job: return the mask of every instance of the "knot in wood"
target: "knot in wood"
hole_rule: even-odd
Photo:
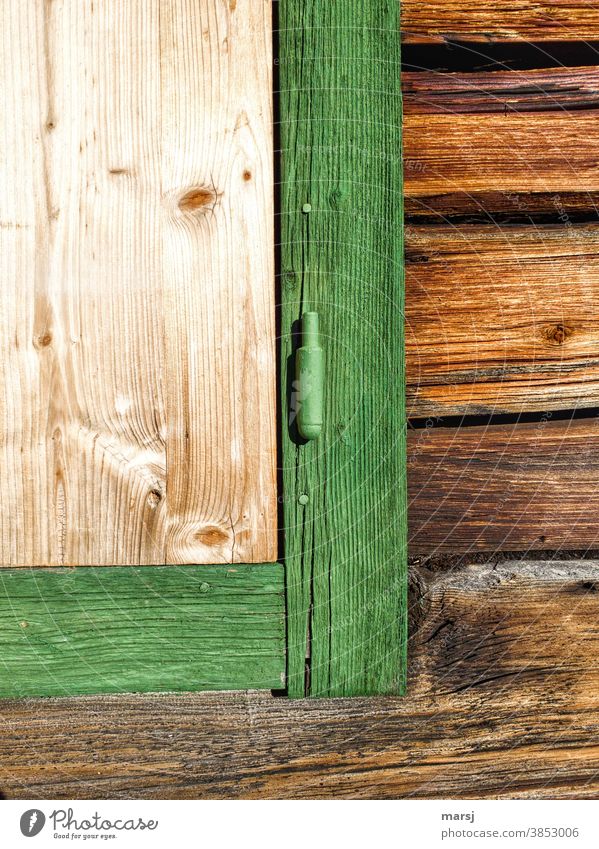
[[[560,346],[566,343],[573,333],[573,329],[563,324],[559,323],[554,325],[550,325],[545,328],[544,333],[545,337],[549,343],[556,346]]]
[[[216,546],[224,544],[229,539],[228,534],[218,527],[212,526],[200,530],[195,533],[195,540],[203,545],[212,546]]]
[[[213,189],[205,187],[194,187],[181,196],[178,202],[179,211],[186,213],[192,213],[203,210],[212,209],[218,200],[218,195]]]

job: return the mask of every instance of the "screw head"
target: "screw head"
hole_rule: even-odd
[[[306,214],[310,213],[312,211],[312,207],[310,203],[303,204],[302,211],[305,215]]]
[[[308,495],[304,493],[299,496],[298,501],[300,505],[305,506],[309,503],[309,499],[310,500]]]

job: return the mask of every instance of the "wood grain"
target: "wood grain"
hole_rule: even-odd
[[[599,226],[574,224],[566,222],[560,225],[523,226],[463,224],[407,227],[406,235],[406,341],[408,410],[411,417],[572,409],[599,405]]]
[[[95,693],[200,690],[252,688],[281,689],[285,682],[284,583],[283,567],[278,564],[233,566],[198,566],[88,568],[61,570],[3,570],[0,576],[0,631],[3,639],[0,666],[0,697],[59,696]]]
[[[164,274],[167,308],[165,326],[166,351],[165,392],[170,425],[166,448],[168,461],[166,481],[170,518],[166,539],[167,562],[259,562],[277,558],[276,443],[276,388],[274,302],[274,225],[271,3],[267,0],[201,0],[170,0],[161,11],[161,63],[164,161],[162,190],[171,208],[170,222],[164,233]]]
[[[414,573],[415,600],[408,698],[292,701],[255,693],[113,697],[0,702],[0,788],[8,798],[597,798],[599,791],[599,710],[597,705],[599,634],[597,612],[599,565],[595,562],[512,563],[462,568],[447,574]]]
[[[598,417],[576,420],[552,421],[549,412],[539,422],[454,428],[436,427],[411,431],[409,435],[409,494],[410,554],[431,556],[446,553],[486,551],[583,551],[599,549],[599,489],[597,483],[599,471],[599,421]]]
[[[407,362],[408,408],[411,416],[540,411],[596,406],[598,398],[599,327],[596,323],[597,226],[583,222],[595,220],[599,200],[595,145],[599,68],[558,69],[454,74],[412,73],[403,74],[405,98],[406,213],[416,225],[407,229]]]
[[[406,192],[410,199],[409,213],[417,203],[426,210],[430,199],[459,192],[464,195],[464,209],[472,214],[485,212],[485,193],[522,194],[542,194],[550,199],[561,192],[596,193],[599,189],[599,171],[594,153],[598,138],[597,117],[593,111],[564,112],[557,110],[552,112],[484,114],[444,113],[433,111],[429,114],[413,113],[406,122],[404,153],[406,164]]]
[[[441,224],[453,222],[457,224],[464,222],[493,223],[498,227],[511,223],[527,223],[538,226],[544,223],[563,224],[587,223],[597,220],[599,207],[599,191],[552,191],[528,193],[525,188],[515,191],[506,191],[496,188],[473,193],[462,192],[458,186],[449,191],[423,197],[406,198],[405,209],[407,220],[412,223]]]
[[[402,76],[402,89],[407,133],[410,126],[411,116],[418,114],[445,114],[450,113],[473,114],[505,113],[566,112],[595,109],[599,106],[599,67],[569,67],[541,68],[529,70],[496,70],[484,72],[443,73],[425,70],[417,71],[403,71]]]
[[[282,175],[281,264],[282,274],[282,396],[292,406],[295,344],[291,330],[304,311],[319,312],[325,367],[323,434],[315,441],[302,445],[292,420],[283,441],[285,542],[288,601],[288,687],[291,695],[366,695],[402,692],[405,675],[406,510],[405,489],[403,311],[403,251],[400,67],[397,3],[393,0],[350,0],[342,5],[316,0],[279,2]]]
[[[76,2],[24,4],[11,0],[3,5],[0,84],[11,119],[0,129],[0,271],[4,282],[0,296],[2,391],[0,395],[0,474],[4,482],[0,515],[0,565],[98,565],[265,561],[276,558],[274,291],[273,279],[270,3],[245,0],[230,5],[212,0],[122,4],[101,0],[82,11]]]
[[[495,0],[483,3],[478,0],[437,0],[433,3],[426,3],[421,0],[402,0],[402,32],[404,43],[420,43],[456,40],[480,42],[497,41],[586,41],[599,39],[599,10],[594,3],[583,0],[527,0],[516,3],[511,0]]]
[[[595,133],[594,118],[599,87],[599,68],[576,68],[474,73],[403,73],[402,78],[405,101],[406,211],[407,217],[439,221],[440,216],[475,216],[492,220],[497,215],[537,221],[543,216],[558,222],[563,214],[593,219],[598,207],[597,170],[594,166]],[[548,132],[549,124],[559,127],[560,142]]]

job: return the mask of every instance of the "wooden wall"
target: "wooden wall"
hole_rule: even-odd
[[[599,526],[597,467],[599,462],[597,281],[599,172],[596,154],[599,83],[599,12],[591,3],[568,0],[528,3],[405,0],[403,4],[407,245],[407,276],[412,582],[409,698],[405,699],[295,702],[262,694],[137,696],[1,703],[0,788],[7,797],[305,797],[424,798],[467,797],[596,798],[599,794],[597,676],[599,564],[590,558]]]
[[[599,524],[596,479],[599,390],[599,221],[597,210],[599,175],[595,153],[598,137],[599,51],[571,40],[578,36],[573,17],[592,32],[594,12],[585,4],[550,3],[535,28],[537,12],[512,12],[501,3],[472,4],[444,2],[436,5],[412,3],[405,5],[404,81],[405,120],[408,401],[413,425],[409,434],[411,554],[426,557],[481,551],[587,552],[598,547]],[[481,43],[479,26],[487,32],[500,43]]]

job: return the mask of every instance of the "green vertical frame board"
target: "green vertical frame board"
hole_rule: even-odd
[[[278,14],[280,132],[282,153],[280,290],[282,404],[280,413],[283,472],[284,564],[224,566],[170,566],[0,570],[0,697],[68,695],[104,692],[265,688],[286,689],[291,697],[399,694],[405,691],[407,594],[403,300],[403,239],[399,6],[396,0],[283,0],[274,6]],[[303,434],[317,437],[307,442],[299,436],[296,372],[299,321],[306,312],[316,313],[323,354],[302,353],[304,373],[324,374],[316,404],[305,417]]]
[[[287,589],[287,648],[288,692],[292,697],[401,694],[405,687],[406,662],[407,562],[406,530],[403,230],[399,3],[395,0],[280,0],[278,20],[282,174],[281,221],[282,393],[293,410],[294,360],[299,340],[290,331],[307,311],[318,312],[324,356],[324,426],[319,440],[302,443],[292,414],[284,443],[285,558]]]

